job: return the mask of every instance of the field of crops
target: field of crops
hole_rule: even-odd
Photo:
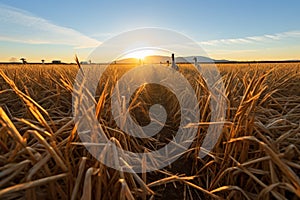
[[[187,65],[179,65],[180,70],[196,91],[198,96],[201,121],[197,135],[188,151],[172,164],[162,169],[145,173],[128,173],[115,170],[104,165],[92,156],[81,143],[72,115],[72,96],[74,79],[79,69],[77,65],[0,65],[0,199],[174,199],[300,199],[300,63],[245,64],[218,64],[224,84],[228,107],[224,126],[221,137],[213,150],[202,159],[197,156],[209,123],[211,111],[208,105],[211,96],[201,78]],[[96,115],[107,137],[125,150],[136,152],[152,151],[166,144],[176,132],[179,122],[178,113],[179,107],[178,102],[172,93],[156,85],[144,85],[132,97],[131,114],[141,126],[149,123],[148,109],[150,104],[157,103],[165,107],[168,113],[167,122],[161,132],[150,139],[136,139],[119,130],[111,115],[110,95],[116,81],[133,66],[113,65],[100,79],[95,100]]]

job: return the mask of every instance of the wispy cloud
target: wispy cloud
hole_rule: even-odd
[[[74,46],[74,48],[85,48],[96,47],[101,43],[97,40],[89,37],[73,29],[57,25],[47,20],[20,9],[18,9],[1,4],[0,5],[0,40],[5,41],[17,42],[33,44],[60,44]]]
[[[288,31],[290,32],[285,32],[273,34],[267,34],[259,36],[255,36],[240,38],[224,39],[205,41],[199,42],[200,45],[211,46],[225,45],[236,44],[243,44],[260,43],[273,41],[277,40],[281,40],[289,38],[300,38],[300,31]]]

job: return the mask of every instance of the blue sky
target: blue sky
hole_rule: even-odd
[[[26,57],[28,61],[34,61],[60,59],[68,62],[72,62],[76,53],[83,61],[94,48],[102,42],[122,32],[142,27],[158,27],[171,29],[185,34],[198,42],[211,58],[238,60],[267,60],[300,59],[300,1],[294,0],[281,1],[277,0],[269,1],[206,0],[190,1],[163,0],[143,1],[134,0],[128,1],[101,1],[97,0],[81,1],[65,1],[47,0],[43,1],[33,0],[0,0],[0,61],[8,61],[13,57],[17,58]]]

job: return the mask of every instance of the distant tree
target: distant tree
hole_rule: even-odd
[[[25,64],[27,63],[26,58],[22,58],[20,59],[24,65]]]
[[[170,64],[170,61],[169,60],[165,61],[167,62],[167,66],[171,65]]]
[[[53,59],[52,64],[61,64],[62,63],[61,60],[54,60]]]
[[[43,59],[41,61],[43,65],[45,62],[45,60]]]

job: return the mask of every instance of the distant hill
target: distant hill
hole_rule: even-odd
[[[198,62],[216,62],[214,63],[221,62],[231,62],[231,61],[223,59],[224,60],[218,60],[207,57],[201,56],[189,56],[187,57],[181,57],[175,58],[176,62],[187,62],[194,63],[194,58],[196,57]]]
[[[231,62],[233,61],[225,60],[217,60],[202,56],[189,56],[185,57],[175,57],[176,64],[177,63],[188,63],[186,62],[194,63],[194,58],[196,57],[198,62],[216,62],[214,63],[221,62]],[[168,56],[152,55],[144,58],[143,61],[145,63],[161,63],[159,62],[166,63],[168,60],[171,64],[171,57]],[[119,63],[138,63],[139,61],[139,59],[135,58],[127,58],[116,61]]]

